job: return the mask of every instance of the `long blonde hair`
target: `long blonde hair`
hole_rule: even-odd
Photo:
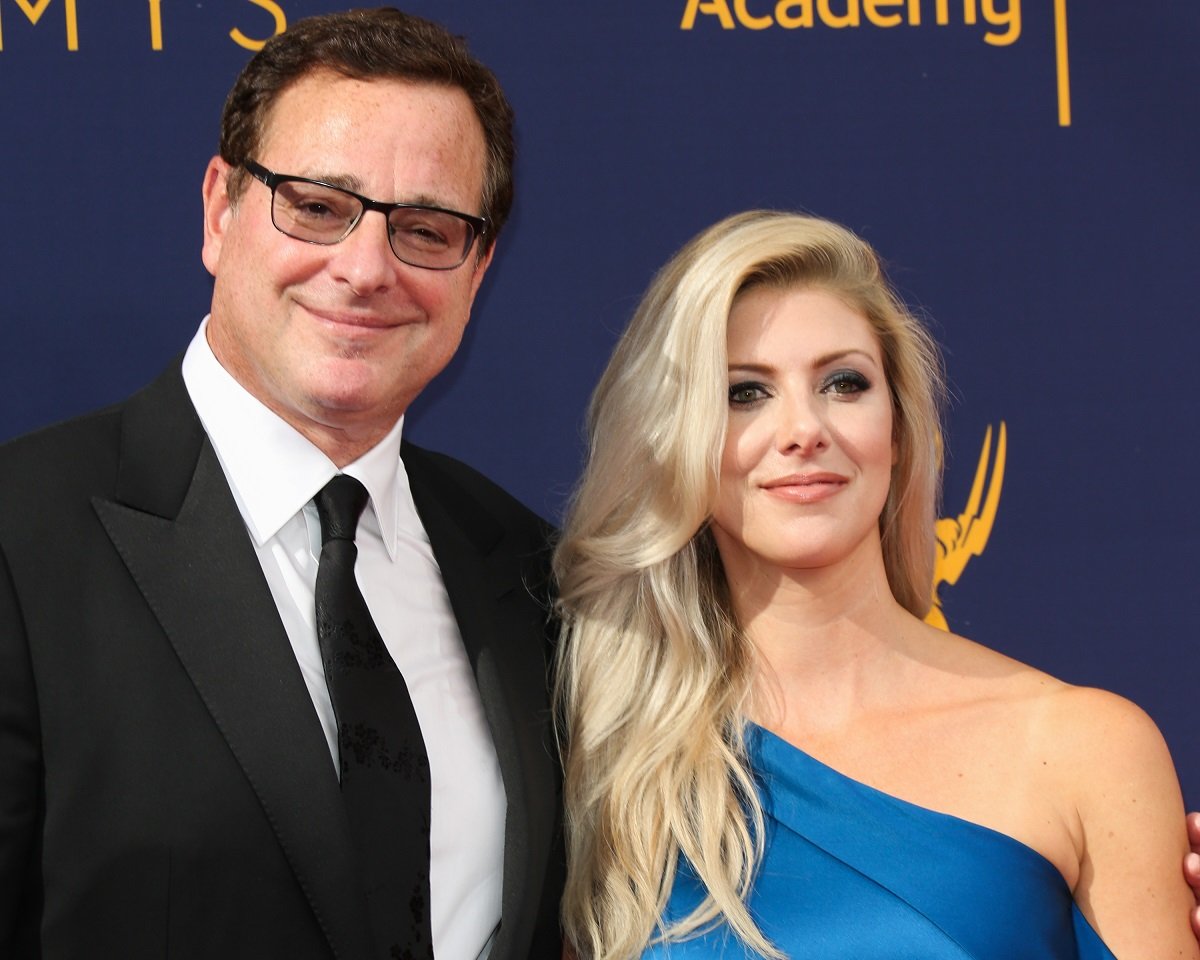
[[[726,326],[735,297],[748,288],[814,286],[835,294],[867,318],[880,342],[893,404],[897,460],[880,522],[885,568],[895,599],[919,617],[930,607],[937,491],[940,477],[938,430],[942,381],[939,354],[930,336],[893,294],[869,245],[828,220],[780,212],[752,211],[725,219],[695,237],[659,271],[627,327],[593,395],[588,415],[589,455],[554,558],[563,623],[555,691],[564,750],[569,872],[563,907],[565,931],[582,960],[629,960],[654,938],[677,939],[723,920],[745,944],[771,958],[780,955],[755,926],[745,904],[762,851],[762,813],[744,748],[744,709],[751,683],[751,657],[731,610],[723,569],[707,524],[716,495],[728,408]],[[661,920],[682,854],[708,892],[692,914],[669,923]]]

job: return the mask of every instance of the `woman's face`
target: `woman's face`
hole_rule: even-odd
[[[788,289],[754,288],[737,297],[728,322],[729,415],[713,529],[731,583],[765,566],[798,570],[825,568],[869,551],[880,554],[878,520],[887,497],[894,460],[893,413],[879,343],[865,316],[821,288],[801,287]]]

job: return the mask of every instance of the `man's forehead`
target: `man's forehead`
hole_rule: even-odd
[[[439,100],[437,111],[440,115],[460,121],[467,120],[483,134],[482,124],[466,90],[460,86],[423,79],[389,75],[359,77],[320,66],[298,76],[279,89],[264,112],[260,138],[264,142],[284,131],[279,129],[279,122],[290,124],[314,119],[312,115],[321,100],[328,100],[328,107],[335,109],[362,99],[362,92],[374,98],[397,103],[421,98],[427,105]],[[303,108],[295,110],[296,116],[281,120],[280,114],[294,112],[289,109],[299,99],[306,101]],[[361,91],[357,98],[345,89],[354,87]]]
[[[481,191],[486,174],[487,148],[483,127],[465,90],[457,86],[392,76],[357,78],[323,69],[304,74],[278,93],[265,117],[256,160],[275,165],[276,172],[321,180],[352,191],[369,195],[383,185],[364,181],[358,164],[365,158],[380,151],[393,151],[398,165],[432,150],[441,150],[436,180],[469,177]],[[379,196],[375,199],[446,205],[447,196],[411,193],[403,197]],[[460,167],[469,162],[469,171]]]

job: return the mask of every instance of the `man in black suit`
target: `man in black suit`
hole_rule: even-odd
[[[215,278],[211,310],[183,358],[127,403],[10,443],[0,456],[0,957],[431,958],[556,958],[561,870],[558,779],[548,727],[545,528],[537,518],[470,468],[401,441],[404,410],[455,353],[512,200],[512,114],[493,75],[440,27],[386,8],[306,19],[269,43],[242,72],[224,108],[220,150],[204,176],[204,262]],[[349,711],[318,615],[326,517],[312,500],[340,473],[360,481],[369,500],[355,531],[357,583],[382,641],[384,668],[399,671],[419,727],[417,753],[377,756],[427,791],[420,816],[389,815],[367,835],[342,796],[360,742],[348,737]],[[395,831],[418,838],[421,892],[397,896],[368,887],[364,865]]]

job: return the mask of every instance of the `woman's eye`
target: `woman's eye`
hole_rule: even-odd
[[[755,382],[744,382],[731,385],[729,389],[729,401],[731,405],[745,406],[766,398],[769,394],[763,385]]]
[[[860,393],[869,389],[871,384],[861,373],[851,370],[842,370],[834,373],[827,377],[821,388],[822,392],[838,395],[850,395]]]

